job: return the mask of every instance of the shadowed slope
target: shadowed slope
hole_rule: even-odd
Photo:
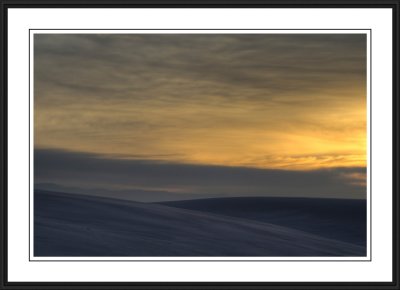
[[[264,223],[226,216],[153,204],[140,203],[95,197],[36,191],[34,198],[34,256],[203,256],[365,256],[365,249],[354,245],[323,238],[287,228]]]
[[[366,242],[366,200],[341,199],[304,198],[256,197],[233,197],[231,198],[218,198],[165,202],[161,204],[176,207],[205,212],[215,213],[234,217],[250,219],[274,224],[301,230],[321,236],[365,246]]]

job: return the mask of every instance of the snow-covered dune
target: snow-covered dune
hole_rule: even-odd
[[[263,222],[206,212],[172,207],[158,204],[142,203],[73,194],[36,191],[34,197],[34,256],[131,256],[135,257],[152,256],[251,256],[365,256],[365,248],[348,243],[320,237],[300,231]]]
[[[366,247],[366,231],[367,225],[366,200],[346,199],[312,198],[272,197],[231,197],[229,198],[215,198],[165,202],[161,204],[175,207],[205,212],[216,213],[229,216],[248,219],[275,224],[311,233],[328,238],[356,244],[362,246]]]

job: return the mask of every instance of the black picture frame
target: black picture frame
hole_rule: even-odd
[[[348,1],[338,0],[238,0],[234,1],[214,0],[209,1],[191,0],[103,0],[82,1],[76,0],[67,1],[26,0],[0,0],[0,14],[2,26],[1,49],[1,60],[0,64],[2,77],[0,81],[1,93],[1,99],[0,106],[1,110],[0,127],[1,132],[0,143],[0,158],[1,162],[0,171],[1,198],[0,233],[0,263],[1,267],[0,276],[0,289],[400,289],[399,247],[400,243],[399,228],[399,215],[400,211],[399,184],[400,177],[399,166],[399,132],[400,128],[399,75],[400,64],[399,60],[400,48],[399,44],[400,10],[400,0],[352,0]],[[349,8],[388,8],[392,10],[393,20],[393,57],[393,86],[392,90],[393,114],[393,168],[392,172],[393,180],[392,190],[393,198],[393,265],[392,282],[253,282],[112,282],[9,282],[8,277],[8,240],[8,209],[7,205],[8,189],[8,146],[13,145],[8,143],[8,93],[7,89],[8,49],[8,12],[9,8],[55,8],[59,9],[68,8],[300,8]]]

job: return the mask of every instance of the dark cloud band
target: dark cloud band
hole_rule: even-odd
[[[175,191],[187,194],[193,194],[200,197],[205,195],[250,196],[291,196],[314,197],[358,198],[366,198],[366,187],[359,183],[355,183],[351,176],[359,177],[365,174],[365,168],[360,167],[350,168],[337,168],[307,171],[260,169],[240,167],[212,166],[170,163],[154,160],[133,160],[109,158],[93,154],[55,150],[36,149],[34,155],[34,167],[35,183],[50,183],[85,188],[92,188],[101,187],[109,190],[116,189],[142,189],[147,190],[161,189],[171,193]]]

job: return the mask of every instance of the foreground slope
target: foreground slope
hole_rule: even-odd
[[[328,238],[353,243],[365,247],[366,243],[366,223],[367,219],[366,210],[366,200],[342,199],[314,198],[264,197],[232,197],[228,198],[219,198],[177,201],[165,202],[161,204],[175,207],[205,212],[222,214],[234,217],[250,219],[274,224],[296,229],[311,233]]]
[[[365,248],[350,244],[323,238],[296,230],[265,223],[232,217],[156,204],[129,202],[120,200],[50,192],[36,191],[34,197],[34,256],[41,256],[360,256],[365,255]]]

